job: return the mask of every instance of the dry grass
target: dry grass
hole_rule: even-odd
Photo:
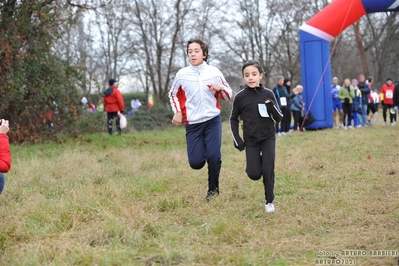
[[[332,257],[318,255],[316,251],[369,250],[399,250],[397,234],[399,230],[399,128],[378,126],[346,131],[333,129],[292,135],[278,138],[276,170],[276,213],[264,214],[262,182],[249,180],[244,173],[244,155],[233,148],[228,126],[224,124],[223,160],[221,179],[221,195],[209,204],[205,202],[207,170],[194,171],[189,168],[186,157],[184,129],[180,128],[165,131],[136,133],[110,137],[105,134],[89,136],[60,145],[51,144],[12,148],[13,162],[12,170],[7,176],[6,188],[0,198],[0,209],[2,225],[0,233],[1,265],[313,265],[315,259]],[[378,257],[353,257],[359,265],[397,265],[398,257]]]

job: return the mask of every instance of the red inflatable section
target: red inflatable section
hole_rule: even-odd
[[[334,37],[338,36],[342,31],[354,23],[358,20],[363,16],[366,15],[366,11],[361,0],[335,0],[315,16],[309,20],[306,24],[318,29]],[[341,11],[345,10],[346,12]]]

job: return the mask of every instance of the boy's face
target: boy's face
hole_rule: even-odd
[[[259,87],[261,79],[262,79],[263,75],[263,74],[260,73],[258,68],[256,66],[250,65],[251,66],[247,66],[243,71],[243,77],[247,86],[251,88],[254,88]]]
[[[200,44],[196,43],[191,43],[188,48],[188,55],[190,63],[195,66],[199,66],[200,65],[204,62],[205,56],[201,47]]]

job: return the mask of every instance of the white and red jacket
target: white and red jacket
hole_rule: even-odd
[[[229,101],[232,95],[232,90],[226,81],[223,75],[218,68],[211,66],[205,62],[199,66],[190,65],[179,70],[176,75],[171,89],[170,90],[169,95],[172,108],[174,113],[181,112],[183,116],[183,120],[185,124],[194,124],[207,121],[219,115],[221,107],[218,102],[219,98],[225,101]],[[211,85],[217,83],[222,85],[224,89],[220,93],[210,89]]]

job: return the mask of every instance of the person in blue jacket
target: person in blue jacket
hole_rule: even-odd
[[[367,111],[371,89],[370,88],[366,81],[365,75],[361,73],[358,77],[358,81],[359,81],[357,86],[359,89],[361,93],[361,103],[360,107],[361,107],[359,118],[360,118],[359,123],[359,125],[363,126],[363,127],[368,125],[367,120]]]
[[[298,85],[292,91],[295,95],[293,99],[292,98],[291,108],[293,115],[294,121],[294,125],[293,130],[295,131],[300,130],[298,131],[303,131],[302,124],[303,121],[302,116],[303,109],[305,105],[305,104],[302,97],[303,87],[304,86]]]
[[[338,129],[338,128],[343,127],[343,120],[344,114],[343,110],[342,103],[339,97],[339,92],[341,87],[338,84],[339,79],[336,77],[334,77],[332,81],[331,90],[332,94],[333,106],[333,117],[334,127]],[[336,118],[338,112],[339,118],[339,123],[337,123]]]
[[[353,79],[352,82],[352,87],[354,90],[354,96],[352,104],[352,115],[354,123],[354,127],[358,128],[362,127],[361,120],[362,122],[362,95],[360,89],[356,86],[358,85],[358,81],[357,79]]]

